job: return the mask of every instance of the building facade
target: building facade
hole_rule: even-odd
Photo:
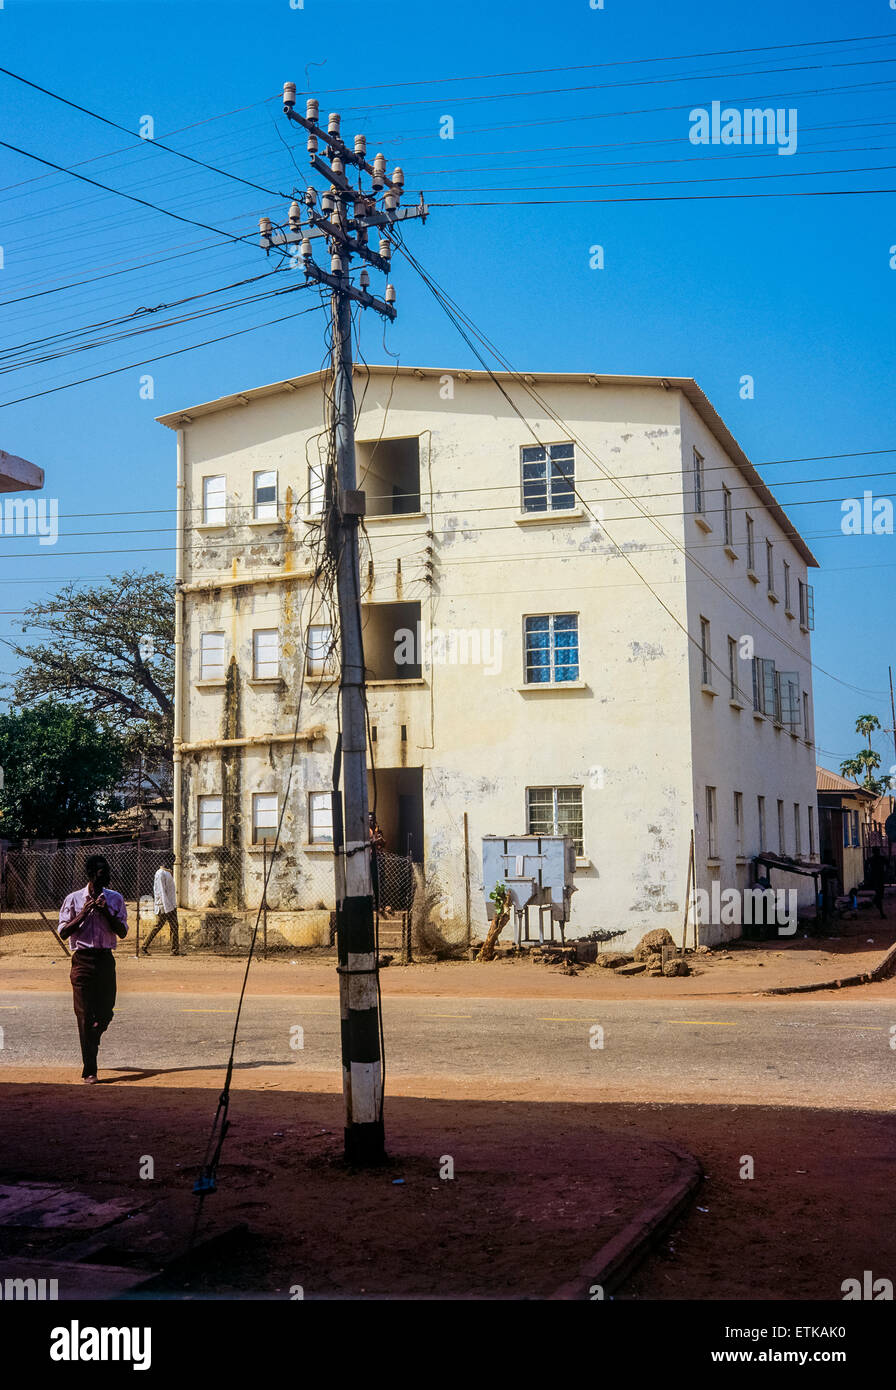
[[[376,367],[356,373],[358,480],[367,498],[362,545],[362,613],[376,813],[389,849],[409,855],[417,867],[417,901],[431,946],[462,944],[486,924],[480,844],[484,834],[569,833],[577,844],[570,934],[617,930],[623,947],[658,925],[679,934],[684,912],[690,833],[695,833],[697,887],[747,888],[752,856],[764,849],[817,859],[811,652],[813,556],[692,379],[544,374],[523,378],[434,369]],[[337,701],[323,511],[328,442],[321,380],[310,374],[163,416],[178,439],[178,638],[175,797],[180,902],[187,912],[255,915],[271,836],[282,823],[268,894],[271,921],[294,943],[322,940],[334,899],[330,809]],[[700,936],[706,943],[740,934],[737,926],[706,922]],[[807,908],[812,887],[793,877]]]

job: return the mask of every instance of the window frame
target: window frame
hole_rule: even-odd
[[[227,526],[227,475],[204,475],[202,479],[202,525],[207,526]],[[220,491],[223,501],[210,505],[209,498],[209,483],[221,482],[222,487],[216,491]],[[213,518],[212,512],[217,513]]]
[[[209,793],[197,795],[197,820],[196,825],[197,845],[218,847],[223,846],[224,840],[223,811],[223,795],[219,793]],[[220,819],[220,826],[216,828],[219,838],[209,840],[203,827],[204,816],[209,808],[203,803],[218,802],[217,814]]]
[[[745,514],[746,526],[747,566],[748,571],[755,573],[755,538],[754,519],[750,514]]]
[[[724,482],[722,486],[723,502],[722,510],[723,514],[723,522],[724,544],[733,549],[733,528],[732,495],[731,491]]]
[[[559,805],[559,792],[577,792],[578,819],[581,829],[581,836],[568,836],[574,840],[577,860],[585,856],[584,815],[584,799],[582,786],[573,784],[559,784],[552,786],[527,786],[525,790],[526,817],[527,833],[531,835],[548,835],[557,836],[569,833],[560,828]],[[533,818],[532,813],[532,793],[551,793],[552,823],[553,829],[549,831],[532,829]]]
[[[705,516],[705,488],[704,467],[705,459],[696,446],[692,446],[693,457],[692,461],[694,492],[694,507],[695,515]]]
[[[281,646],[279,628],[252,629],[252,680],[275,680],[280,678]],[[259,666],[258,638],[273,636],[275,640],[276,655],[274,662],[276,669],[272,672],[262,673]]]
[[[525,686],[539,687],[569,684],[580,680],[581,658],[579,635],[579,612],[529,614],[523,616],[523,677]],[[530,631],[529,624],[546,620],[548,624],[547,665],[533,665],[530,661],[530,653],[537,650],[529,644]],[[556,623],[558,619],[573,619],[573,628],[561,629],[561,635],[575,634],[574,646],[563,646],[561,650],[575,650],[575,660],[558,663],[557,658],[558,648]],[[548,670],[549,680],[532,680],[529,671]],[[575,670],[574,676],[558,677],[558,664]]]
[[[759,838],[758,850],[761,855],[766,849],[766,843],[765,845],[767,826],[766,825],[766,799],[764,795],[757,795],[758,834]]]
[[[802,858],[802,835],[800,803],[793,803],[794,833],[794,857],[798,858]]]
[[[265,840],[276,839],[280,813],[280,799],[277,792],[253,792],[251,800],[251,832],[253,845],[261,845]],[[274,819],[273,825],[264,827],[259,824],[258,810],[261,800],[273,801]],[[259,835],[260,829],[270,829],[273,833],[266,835]]]
[[[277,469],[260,469],[253,470],[252,481],[252,518],[256,521],[273,521],[279,518],[279,478]],[[259,489],[259,478],[273,477],[274,500],[259,501],[258,495]],[[265,488],[269,488],[271,484],[264,484]],[[263,511],[261,509],[272,509]]]
[[[533,515],[574,511],[577,502],[576,485],[576,461],[574,441],[562,440],[542,445],[520,445],[520,506],[522,515]],[[537,483],[538,479],[526,478],[524,469],[540,464],[543,469],[544,505],[529,505],[527,501],[526,486]],[[567,449],[572,451],[570,458],[554,460],[553,449]],[[554,462],[569,464],[568,472],[559,469],[560,478],[555,478],[553,466]],[[541,451],[543,458],[525,458],[526,452],[534,454]],[[557,488],[558,498],[570,500],[555,500],[555,484]]]
[[[711,636],[711,621],[700,614],[700,642],[701,664],[701,680],[703,686],[712,687]]]
[[[199,656],[199,680],[224,680],[226,676],[227,665],[226,656],[226,634],[224,630],[213,629],[200,633]],[[211,664],[218,669],[212,670],[206,670],[206,661],[207,657],[206,644],[209,638],[220,638],[220,662]]]
[[[735,833],[735,849],[736,857],[744,858],[744,826],[743,803],[743,793],[735,789],[733,796]]]
[[[730,699],[740,703],[741,695],[738,678],[738,659],[737,640],[729,635],[728,640],[729,671]]]
[[[785,804],[783,799],[777,799],[778,839],[779,846],[778,851],[782,857],[786,857],[786,832],[785,813],[784,808]]]
[[[705,790],[705,798],[707,829],[707,858],[713,860],[718,858],[717,804],[716,787],[707,784]]]
[[[332,792],[324,790],[312,790],[307,793],[308,835],[308,843],[315,845],[334,845],[334,832],[332,808]],[[317,833],[316,826],[316,820],[315,801],[321,799],[325,800],[328,809],[329,829],[329,836],[324,836]]]
[[[774,586],[774,542],[766,537],[766,564],[767,572],[768,592],[773,595],[776,592]]]
[[[309,624],[305,630],[305,649],[304,654],[306,675],[313,676],[336,676],[335,652],[333,644],[334,637],[332,624]],[[325,632],[329,634],[327,642],[327,650],[323,656],[312,656],[312,639],[311,634],[315,632]]]

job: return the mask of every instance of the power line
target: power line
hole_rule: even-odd
[[[177,213],[153,203],[99,182],[18,147],[4,141],[0,141],[1,146],[103,191],[125,199],[179,221],[213,233],[233,243],[242,244],[256,239],[249,236],[235,237],[215,227]]]
[[[82,379],[46,389],[12,400],[0,403],[0,409],[16,404],[35,399],[80,385],[95,381],[130,370],[228,340],[246,333],[277,324],[293,320],[296,315],[287,315],[197,343],[119,367],[114,368]],[[313,307],[300,313],[307,313],[315,311]]]
[[[63,97],[59,94],[1,66],[0,73],[61,103],[130,136],[134,139],[141,140],[140,136],[136,135],[126,127],[90,109]],[[239,183],[278,198],[285,199],[288,195],[267,188],[209,164],[188,154],[152,139],[142,141],[177,157]]]

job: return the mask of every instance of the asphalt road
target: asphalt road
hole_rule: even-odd
[[[384,1020],[389,1075],[487,1083],[539,1083],[582,1098],[683,1099],[890,1109],[894,1095],[896,1003],[885,999],[871,1000],[857,994],[829,999],[648,1002],[397,998],[385,1001]],[[230,997],[179,994],[123,997],[100,1051],[100,1075],[119,1069],[167,1073],[222,1070],[228,1055],[236,1002]],[[254,996],[244,1003],[237,1050],[237,1068],[270,1067],[293,1071],[297,1088],[304,1073],[329,1073],[339,1078],[339,1025],[337,1004],[316,996]],[[6,1067],[79,1067],[76,1025],[70,1000],[64,993],[0,993],[0,1026],[4,1032],[0,1072]]]

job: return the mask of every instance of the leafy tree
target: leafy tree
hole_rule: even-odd
[[[4,773],[0,790],[0,833],[5,838],[62,838],[76,831],[98,829],[120,806],[115,793],[128,757],[124,742],[76,707],[48,698],[26,709],[0,715],[0,763]]]
[[[25,663],[14,680],[13,693],[18,705],[27,706],[47,696],[76,707],[122,741],[132,766],[142,753],[146,779],[161,795],[169,794],[173,727],[174,672],[174,602],[172,582],[161,573],[130,571],[91,588],[69,581],[53,597],[36,602],[26,610],[22,623],[23,634],[42,634],[37,640],[8,644]]]

